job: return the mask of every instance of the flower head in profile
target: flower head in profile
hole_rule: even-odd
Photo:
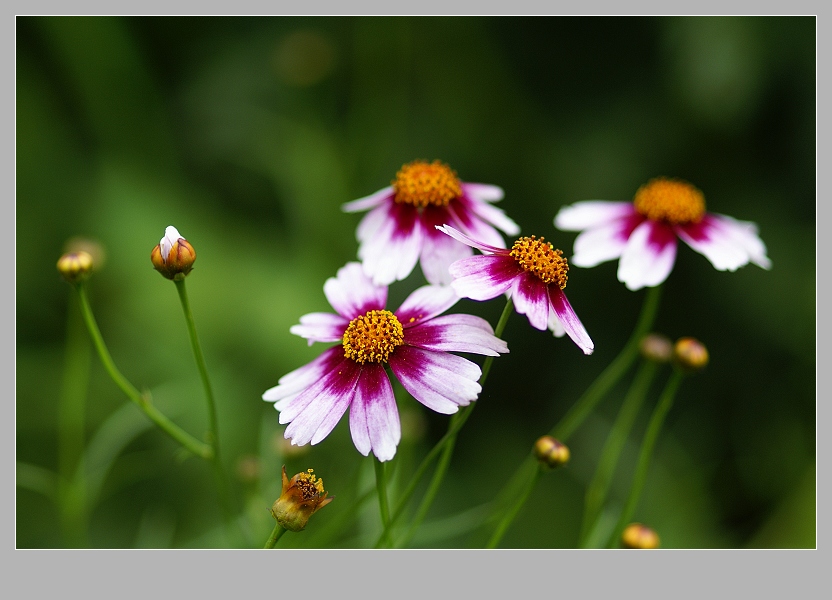
[[[196,255],[194,248],[186,239],[181,236],[176,228],[172,226],[168,226],[165,231],[165,235],[153,249],[151,253],[151,261],[155,269],[168,279],[183,278],[192,270]]]
[[[510,249],[499,248],[471,238],[450,226],[444,225],[436,228],[463,243],[480,250],[483,254],[461,259],[451,265],[450,272],[454,278],[452,286],[460,296],[478,301],[491,299],[507,292],[512,299],[517,312],[526,315],[531,325],[540,330],[550,329],[558,337],[567,334],[587,356],[594,351],[594,344],[564,294],[568,276],[568,264],[562,253],[543,238],[523,237],[516,240]]]
[[[313,469],[297,474],[290,479],[287,478],[285,464],[282,470],[282,487],[281,496],[276,500],[271,509],[272,515],[279,524],[286,529],[295,532],[303,530],[312,514],[316,512],[331,502],[335,497],[328,496],[324,488],[323,480],[314,475]]]
[[[632,202],[624,202],[596,200],[579,202],[562,208],[555,218],[555,225],[563,231],[582,231],[575,240],[572,264],[581,267],[592,267],[609,260],[620,258],[617,275],[630,291],[656,286],[664,282],[674,266],[678,238],[708,259],[718,271],[733,271],[751,262],[765,269],[772,267],[764,244],[759,237],[755,223],[736,220],[729,216],[706,212],[704,197],[701,191],[685,181],[657,177],[639,188]]]
[[[518,234],[520,228],[500,210],[491,204],[503,198],[503,189],[492,185],[462,182],[451,168],[437,160],[431,163],[419,160],[404,165],[397,174],[391,185],[369,196],[345,204],[342,208],[347,212],[370,211],[359,224],[356,234],[360,243],[358,254],[365,272],[376,285],[387,285],[397,280],[405,279],[419,261],[426,280],[432,284],[449,284],[451,279],[447,267],[456,260],[471,255],[470,248],[436,231],[435,226],[447,223],[475,238],[497,247],[505,247],[504,242],[497,228],[510,235]]]
[[[303,316],[289,331],[312,342],[339,342],[310,363],[283,376],[276,386],[263,393],[263,399],[275,403],[280,423],[289,424],[284,434],[294,445],[317,444],[331,432],[348,408],[350,430],[355,447],[366,457],[371,450],[380,461],[392,460],[401,436],[399,414],[385,364],[415,399],[436,412],[450,414],[476,399],[481,390],[478,380],[482,371],[474,362],[448,352],[462,352],[493,356],[508,352],[505,342],[495,337],[489,324],[481,318],[464,314],[438,316],[459,300],[451,287],[427,285],[415,290],[395,312],[386,309],[387,287],[373,284],[359,263],[352,262],[339,269],[337,277],[326,280],[323,291],[336,313],[311,313]]]

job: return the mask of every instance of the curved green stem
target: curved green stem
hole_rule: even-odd
[[[158,427],[186,449],[195,455],[208,460],[212,460],[214,455],[212,447],[196,439],[171,421],[152,404],[149,392],[142,394],[124,377],[116,367],[108,351],[95,320],[89,302],[86,291],[85,282],[75,284],[79,295],[82,315],[102,364],[114,382],[130,400],[136,404]]]
[[[585,548],[593,527],[601,511],[607,496],[612,477],[633,424],[646,396],[658,368],[658,363],[646,359],[641,366],[621,406],[615,422],[602,450],[601,457],[592,480],[586,491],[584,514],[580,538],[580,546]]]
[[[186,321],[192,349],[202,383],[208,407],[210,430],[210,439],[213,450],[213,462],[220,499],[227,523],[232,521],[233,512],[230,489],[221,458],[217,411],[216,405],[204,357],[197,334],[195,323],[188,298],[184,277],[180,279],[174,279]]]
[[[463,407],[451,417],[448,430],[445,434],[423,460],[398,503],[391,522],[391,526],[400,517],[416,486],[434,458],[438,453],[443,452],[427,491],[419,507],[406,536],[401,540],[399,545],[405,545],[413,536],[425,517],[437,494],[449,466],[457,435],[473,410],[474,403],[467,407]],[[494,330],[494,335],[500,338],[506,326],[513,309],[513,302],[509,297]],[[483,387],[490,371],[495,356],[488,356],[484,359],[479,385]]]
[[[381,542],[385,545],[389,547],[390,543],[390,529],[391,525],[389,508],[387,495],[385,469],[384,464],[374,456],[373,461],[375,470],[377,490],[383,530],[382,535]]]
[[[608,365],[561,420],[551,430],[549,434],[563,442],[579,427],[599,402],[627,371],[638,356],[640,342],[644,335],[649,332],[653,325],[657,311],[661,294],[661,286],[648,288],[640,316],[636,326],[628,341],[617,357]]]
[[[563,443],[579,427],[601,399],[618,381],[630,367],[638,355],[640,340],[652,327],[658,308],[661,292],[661,286],[648,289],[636,327],[621,352],[602,372],[561,420],[551,430],[549,434]],[[529,454],[520,465],[514,475],[499,493],[494,512],[486,522],[492,522],[497,519],[499,514],[505,512],[505,516],[499,521],[498,528],[492,536],[490,543],[497,544],[529,496],[539,477],[539,470],[533,457]],[[517,482],[523,480],[523,473],[534,468],[536,474],[526,479],[526,485],[518,498],[516,489]],[[508,510],[505,506],[515,498],[519,499]]]
[[[274,528],[271,533],[269,538],[264,546],[264,549],[270,549],[274,548],[277,542],[283,535],[287,530],[278,523],[276,523]]]
[[[638,460],[636,471],[627,501],[621,513],[617,524],[607,544],[607,548],[613,548],[633,514],[638,502],[646,480],[649,464],[655,444],[664,422],[666,416],[672,406],[677,391],[684,376],[679,370],[673,372],[662,394],[652,415],[645,434]]]
[[[510,526],[528,499],[541,476],[543,472],[542,468],[538,467],[533,473],[526,485],[523,493],[518,496],[516,502],[512,508],[507,511],[495,530],[486,547],[489,549],[495,549]]]

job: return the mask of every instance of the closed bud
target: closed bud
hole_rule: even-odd
[[[88,252],[82,251],[76,251],[64,254],[57,262],[57,269],[66,281],[73,284],[80,282],[86,279],[91,275],[93,268],[93,261],[92,257]]]
[[[196,257],[195,251],[191,244],[181,236],[176,228],[172,226],[168,226],[165,231],[165,235],[161,240],[159,244],[154,247],[151,253],[151,261],[155,269],[165,277],[172,280],[181,280],[192,270]]]
[[[674,346],[673,353],[673,360],[679,369],[687,373],[693,373],[701,370],[709,363],[709,355],[707,350],[703,344],[695,338],[689,337],[683,337],[678,340]]]
[[[666,363],[671,360],[673,345],[669,338],[661,334],[655,333],[650,333],[643,337],[640,343],[640,352],[643,358],[659,363]]]
[[[621,540],[622,547],[632,549],[655,549],[659,547],[660,541],[656,532],[652,529],[640,523],[632,523],[626,527],[622,533]]]
[[[558,440],[550,436],[543,436],[536,441],[533,449],[533,453],[536,459],[544,466],[550,469],[554,469],[565,465],[569,460],[570,456],[570,452],[567,446]]]
[[[271,512],[276,521],[287,530],[296,532],[304,529],[310,516],[332,501],[334,497],[328,497],[323,485],[323,481],[314,475],[313,469],[308,469],[307,473],[299,473],[289,480],[284,466],[282,472],[282,491],[281,495],[272,507]]]

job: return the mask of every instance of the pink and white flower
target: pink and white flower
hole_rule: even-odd
[[[568,264],[562,253],[543,238],[522,237],[515,241],[511,249],[499,248],[471,238],[450,226],[444,225],[436,229],[467,245],[480,250],[483,254],[458,260],[450,266],[450,272],[454,278],[452,286],[460,296],[480,301],[494,298],[506,292],[512,300],[517,313],[526,315],[531,325],[540,330],[551,329],[557,338],[567,334],[587,356],[594,351],[594,344],[566,297],[564,291],[568,276]]]
[[[436,231],[435,226],[448,223],[467,234],[497,247],[505,247],[504,241],[495,227],[510,235],[516,235],[519,231],[517,224],[491,204],[503,198],[503,189],[493,185],[461,182],[451,168],[437,160],[432,163],[424,161],[414,161],[403,166],[390,186],[366,197],[344,204],[342,209],[347,212],[370,211],[359,224],[355,235],[360,243],[358,252],[364,271],[376,285],[387,285],[397,280],[405,279],[419,261],[426,280],[432,284],[448,284],[451,280],[447,267],[454,261],[472,254],[471,249]]]
[[[665,281],[675,262],[678,237],[706,257],[718,271],[734,271],[750,262],[769,270],[771,264],[755,224],[737,220],[725,215],[706,212],[703,193],[687,182],[657,177],[639,188],[632,202],[624,202],[593,200],[580,202],[561,208],[555,219],[555,226],[565,231],[582,231],[575,240],[572,264],[581,267],[592,267],[609,260],[620,258],[617,277],[630,290],[656,286]]]
[[[323,291],[336,313],[311,313],[303,316],[289,331],[312,342],[340,342],[306,365],[283,376],[276,386],[263,393],[263,399],[275,403],[280,423],[288,424],[284,436],[296,445],[317,444],[331,432],[348,408],[351,436],[356,447],[365,457],[371,450],[380,461],[392,460],[401,436],[399,416],[391,384],[385,368],[386,363],[406,390],[417,400],[437,413],[450,414],[477,399],[480,392],[480,367],[471,361],[448,352],[461,352],[492,356],[508,352],[506,343],[493,335],[493,330],[484,319],[466,314],[439,315],[454,305],[459,299],[450,287],[428,285],[415,290],[394,313],[385,309],[388,287],[373,284],[356,261],[339,268],[337,277],[326,280]]]

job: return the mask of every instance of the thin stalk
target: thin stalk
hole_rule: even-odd
[[[510,526],[530,496],[533,490],[540,478],[543,472],[542,468],[539,467],[534,470],[532,475],[526,485],[522,494],[518,496],[514,506],[506,512],[494,532],[486,547],[489,549],[495,549]]]
[[[379,501],[379,505],[383,530],[381,542],[386,546],[389,547],[391,543],[390,534],[390,514],[387,495],[385,469],[384,463],[373,457],[376,479],[376,485]]]
[[[653,412],[644,437],[633,481],[626,504],[620,515],[618,522],[606,546],[611,549],[615,546],[625,527],[632,517],[645,484],[649,465],[655,444],[667,414],[671,408],[679,387],[684,376],[680,371],[675,370],[671,376]]]
[[[221,458],[217,411],[216,404],[204,357],[197,334],[195,323],[188,298],[184,277],[174,279],[187,325],[191,346],[202,383],[208,407],[210,430],[210,439],[213,450],[213,464],[220,498],[227,525],[233,520],[233,512],[230,489]]]
[[[658,308],[661,292],[661,286],[648,288],[638,321],[628,341],[619,354],[602,372],[566,414],[550,431],[549,435],[564,443],[593,410],[597,404],[628,370],[639,354],[639,344],[643,336],[652,328]],[[506,504],[516,498],[520,498],[499,522],[498,528],[492,536],[491,541],[497,543],[517,514],[539,478],[533,475],[527,479],[526,487],[517,496],[516,481],[522,481],[524,472],[533,469],[538,470],[534,456],[528,455],[521,463],[509,482],[498,494],[499,501],[495,503],[495,512],[486,522],[497,520],[499,514],[506,510]]]
[[[276,523],[274,528],[271,533],[269,538],[264,546],[264,549],[273,549],[280,538],[284,535],[287,530],[278,523]]]
[[[458,433],[473,411],[474,403],[461,409],[451,417],[448,431],[427,455],[418,469],[397,506],[391,521],[391,526],[402,513],[416,485],[435,456],[441,451],[442,455],[426,492],[409,529],[404,538],[400,541],[399,545],[405,545],[412,537],[424,519],[437,494],[449,466]],[[513,309],[513,302],[509,297],[494,330],[494,335],[500,338],[506,326]],[[483,388],[495,357],[488,356],[484,359],[479,385]]]
[[[79,294],[81,311],[86,325],[103,366],[111,378],[127,397],[134,403],[164,432],[186,449],[195,455],[211,461],[214,455],[212,447],[196,439],[171,421],[152,404],[149,392],[142,394],[124,377],[116,367],[105,344],[92,312],[87,295],[85,282],[75,284]]]
[[[549,435],[563,442],[579,427],[599,402],[627,371],[638,356],[640,341],[652,328],[657,311],[661,294],[661,286],[648,288],[638,322],[629,339],[619,354],[602,372],[561,420],[558,424],[553,427]]]
[[[612,477],[633,424],[647,394],[658,368],[658,363],[646,359],[642,364],[624,400],[603,448],[599,462],[592,480],[586,491],[584,515],[580,537],[580,547],[586,547],[591,530],[599,515],[606,500]]]
[[[89,339],[84,330],[85,326],[79,311],[70,309],[67,320],[66,350],[58,412],[58,445],[59,499],[61,527],[66,547],[88,547],[87,531],[89,510],[86,483],[83,478],[75,476],[83,459],[85,439],[85,408],[91,355]],[[70,302],[75,304],[76,298],[71,295]]]

